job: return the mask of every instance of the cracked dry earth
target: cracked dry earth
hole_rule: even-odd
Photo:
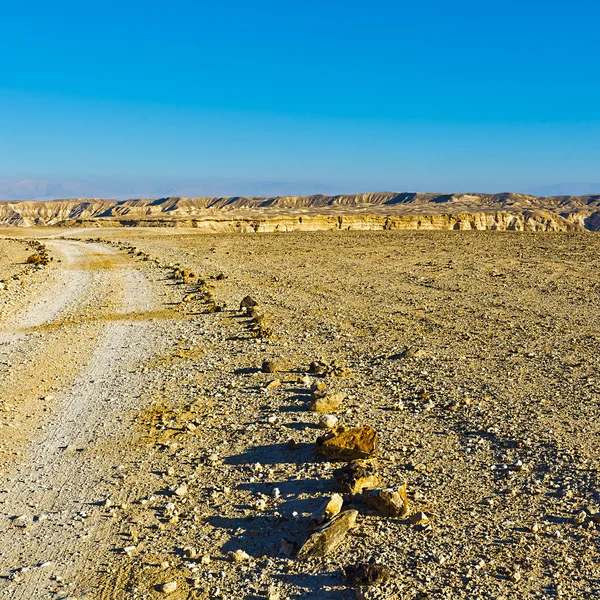
[[[26,287],[10,285],[5,291],[0,334],[0,469],[0,598],[96,598],[107,600],[171,598],[275,599],[428,598],[596,598],[600,591],[599,399],[600,238],[593,234],[541,234],[477,232],[343,232],[247,235],[201,235],[179,230],[110,229],[77,234],[81,239],[44,239],[54,262],[26,275]],[[358,495],[343,494],[344,508],[359,511],[355,527],[323,558],[297,558],[293,548],[308,539],[311,515],[337,490],[333,472],[340,466],[315,455],[319,415],[308,410],[311,382],[346,396],[335,415],[344,426],[371,425],[380,435],[380,450],[374,460],[382,487],[407,483],[411,515],[423,512],[426,521],[381,516]],[[343,570],[356,563],[378,563],[392,570],[388,582],[352,589]],[[258,302],[273,333],[266,339],[257,338],[239,304],[247,294]],[[317,359],[337,366],[325,374],[307,375],[308,364]],[[172,278],[174,264],[193,271],[184,281]],[[280,360],[278,373],[261,372],[263,360]],[[0,259],[13,263],[21,249]]]

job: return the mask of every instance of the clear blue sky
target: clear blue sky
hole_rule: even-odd
[[[3,3],[0,43],[0,178],[114,179],[217,177],[245,180],[306,181],[374,189],[485,190],[514,189],[564,182],[600,181],[600,3],[596,0],[374,2],[338,1],[122,1],[30,2]]]

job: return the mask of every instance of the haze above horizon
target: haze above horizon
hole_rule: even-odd
[[[378,190],[476,192],[518,191],[542,195],[600,193],[599,49],[595,33],[600,5],[592,1],[506,2],[500,4],[434,1],[420,5],[403,2],[231,2],[219,4],[176,0],[168,5],[153,1],[108,2],[28,2],[4,6],[0,100],[0,200],[32,188],[31,197],[52,197],[52,190],[71,188],[133,196],[188,189],[191,195],[264,195],[361,192]]]

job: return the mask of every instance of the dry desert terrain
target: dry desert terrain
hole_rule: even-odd
[[[106,228],[98,229],[5,229],[0,250],[0,599],[253,599],[596,598],[600,589],[600,497],[598,448],[600,443],[600,236],[590,232],[552,233],[446,231],[338,231],[199,235],[193,228]],[[378,448],[365,449],[361,467],[372,479],[362,490],[344,487],[339,473],[355,457],[325,455],[316,441],[345,432],[332,426],[376,432]],[[383,488],[400,495],[407,485],[402,511],[388,511],[375,501]],[[323,505],[343,500],[341,516],[321,524]],[[29,256],[42,253],[47,264],[24,264]],[[329,402],[326,414],[313,411],[317,399]],[[356,577],[355,565],[363,565],[370,576]]]

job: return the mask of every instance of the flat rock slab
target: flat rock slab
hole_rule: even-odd
[[[347,510],[334,517],[325,525],[316,530],[308,539],[301,548],[298,554],[298,558],[302,559],[307,558],[316,558],[323,557],[336,548],[344,539],[348,531],[355,525],[358,514],[358,510]]]
[[[378,447],[378,433],[370,426],[367,425],[359,427],[347,429],[343,427],[336,428],[329,433],[318,438],[316,442],[317,449],[317,454],[329,460],[345,460],[349,461],[367,458],[375,454]]]

